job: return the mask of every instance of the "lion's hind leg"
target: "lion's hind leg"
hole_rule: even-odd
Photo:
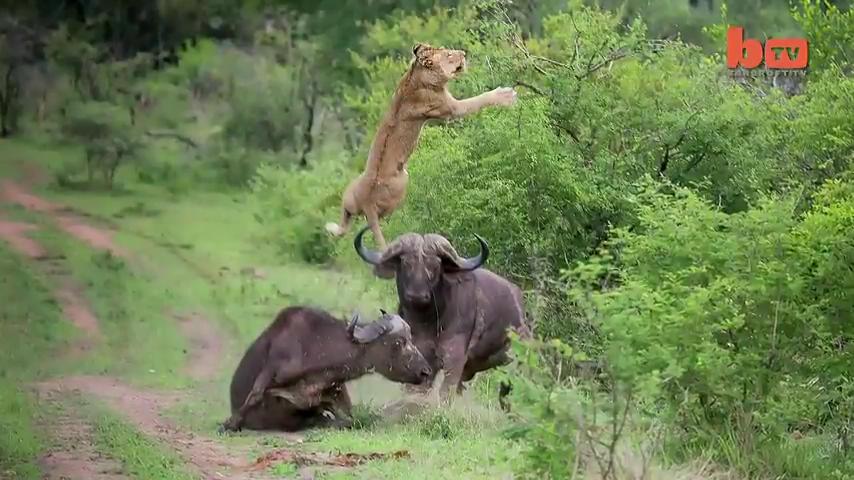
[[[342,207],[341,211],[341,215],[340,222],[337,224],[333,222],[330,222],[325,225],[325,229],[331,234],[335,236],[341,236],[345,234],[349,230],[351,223],[353,215],[347,209]]]
[[[387,245],[381,230],[379,222],[379,217],[375,206],[364,210],[367,221],[378,245],[381,250],[386,250]]]

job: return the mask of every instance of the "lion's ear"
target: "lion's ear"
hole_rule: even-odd
[[[415,44],[412,51],[414,56],[418,57],[420,52],[429,47],[429,45],[420,42]]]
[[[413,53],[417,62],[421,65],[429,69],[433,64],[432,60],[429,55],[430,51],[433,48],[429,45],[424,43],[417,43],[413,48]]]

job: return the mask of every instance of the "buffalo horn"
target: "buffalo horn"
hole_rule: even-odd
[[[365,226],[359,231],[354,240],[354,246],[359,256],[366,262],[372,265],[379,265],[382,256],[380,252],[368,249],[363,244],[362,239],[364,234],[369,228],[369,226]]]
[[[487,259],[489,255],[489,247],[486,241],[476,233],[474,234],[480,245],[480,251],[476,256],[463,259],[460,263],[458,269],[464,271],[474,270],[480,267]]]

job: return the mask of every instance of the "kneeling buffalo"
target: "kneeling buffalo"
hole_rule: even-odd
[[[522,291],[518,286],[495,273],[481,267],[489,256],[489,246],[481,237],[476,235],[481,247],[480,254],[471,258],[462,258],[447,239],[437,234],[408,233],[399,237],[382,252],[370,250],[363,245],[362,238],[367,229],[363,227],[354,240],[354,248],[364,261],[374,266],[374,273],[381,278],[396,278],[399,303],[398,312],[411,326],[415,343],[433,369],[433,377],[440,368],[446,373],[440,391],[441,398],[446,399],[454,386],[459,394],[464,388],[464,384],[478,373],[510,362],[508,329],[512,328],[522,339],[531,338],[531,332],[526,320]],[[503,383],[500,398],[505,409],[503,398],[509,391],[510,386]]]
[[[379,320],[362,326],[356,314],[348,325],[322,310],[297,306],[283,309],[272,322],[249,347],[234,373],[230,388],[232,416],[222,425],[221,430],[239,430],[244,427],[256,430],[295,430],[328,424],[324,411],[330,411],[336,418],[335,424],[341,426],[349,424],[351,406],[345,383],[374,371],[392,381],[411,384],[420,384],[432,377],[432,369],[413,343],[409,325],[400,316],[383,312]]]

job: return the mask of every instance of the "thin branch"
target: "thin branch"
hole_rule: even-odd
[[[548,97],[541,89],[535,86],[525,82],[521,81],[516,81],[514,86],[522,86],[527,88],[538,94],[538,95]]]
[[[588,66],[588,70],[584,74],[576,75],[577,80],[581,80],[586,78],[605,66],[611,64],[615,61],[623,58],[628,56],[628,52],[624,51],[613,51],[606,59],[601,62],[597,64],[592,66]]]
[[[553,122],[553,125],[568,134],[575,142],[579,144],[581,143],[577,133],[572,130],[571,128],[560,124],[556,122]]]
[[[660,164],[658,171],[659,176],[663,177],[665,172],[668,167],[671,158],[670,155],[672,149],[677,149],[685,140],[689,131],[689,126],[694,117],[703,111],[698,109],[693,111],[686,120],[682,131],[678,139],[673,145],[665,144],[664,147],[664,151],[663,158]]]
[[[176,132],[157,130],[150,130],[145,132],[145,135],[155,138],[171,138],[179,141],[191,147],[198,149],[199,145],[194,141],[190,138]]]

